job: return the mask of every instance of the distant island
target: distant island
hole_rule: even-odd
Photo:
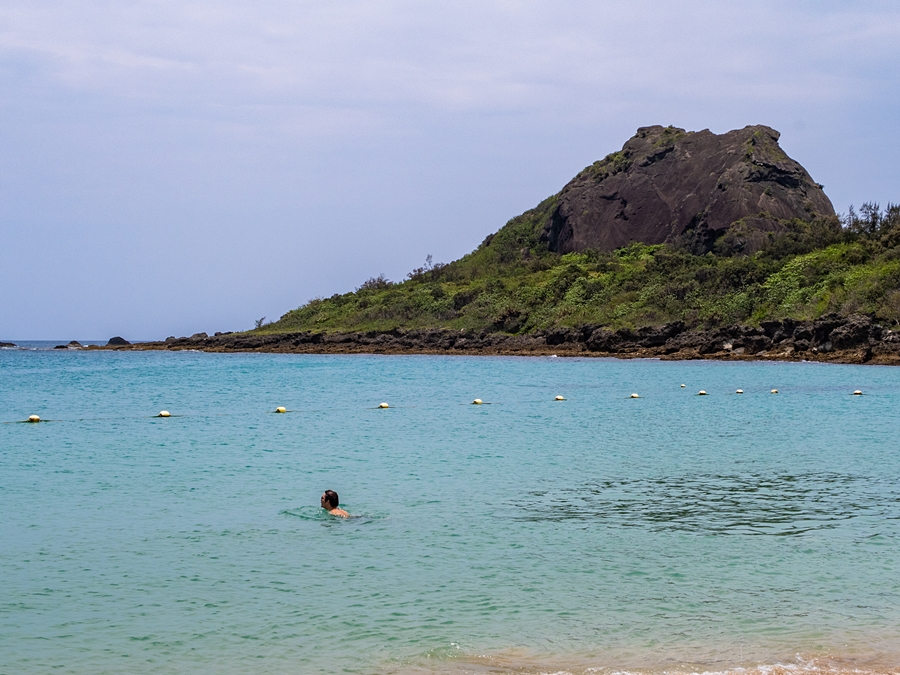
[[[759,124],[719,135],[660,126],[643,127],[619,150],[579,172],[561,191],[509,222],[465,257],[445,265],[430,258],[400,283],[372,277],[352,292],[316,299],[250,331],[108,347],[120,349],[193,349],[237,351],[528,354],[654,356],[665,358],[806,359],[900,364],[900,311],[900,206],[867,203],[839,218],[822,187],[778,145],[779,132]]]

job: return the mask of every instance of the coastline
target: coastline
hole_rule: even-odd
[[[555,328],[522,335],[483,331],[458,331],[446,329],[420,329],[360,332],[227,333],[210,336],[204,333],[161,341],[85,347],[91,349],[124,351],[163,350],[196,350],[208,352],[256,352],[310,354],[385,354],[594,357],[635,358],[658,358],[664,360],[805,361],[853,364],[900,365],[900,331],[887,330],[865,315],[838,316],[828,315],[812,322],[789,320],[763,322],[759,327],[735,325],[701,331],[687,330],[681,321],[656,327],[610,330],[601,326],[586,325],[576,328]]]
[[[740,644],[732,645],[732,654],[719,653],[697,646],[705,658],[693,658],[681,647],[674,647],[668,655],[643,656],[640,649],[633,649],[623,660],[600,653],[549,656],[534,653],[521,647],[485,654],[467,654],[451,655],[435,664],[428,659],[392,667],[388,666],[371,671],[390,673],[394,675],[465,675],[507,673],[528,675],[646,675],[897,675],[897,653],[874,652],[844,644],[838,649],[821,646],[808,652],[785,653],[782,657],[757,658],[741,654],[743,649]]]

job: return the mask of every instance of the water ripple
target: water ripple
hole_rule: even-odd
[[[612,526],[649,528],[654,531],[679,531],[703,534],[793,536],[837,527],[853,519],[871,519],[882,524],[881,531],[864,533],[865,538],[894,535],[900,514],[900,487],[894,482],[871,476],[832,473],[774,474],[708,474],[599,481],[572,488],[557,488],[528,492],[524,498],[512,502],[517,519],[536,522],[595,521]]]

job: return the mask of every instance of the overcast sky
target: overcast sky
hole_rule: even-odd
[[[351,290],[380,272],[397,281],[429,255],[447,262],[470,251],[509,219],[557,191],[584,166],[621,147],[640,125],[661,124],[718,132],[761,122],[782,131],[781,145],[821,183],[839,211],[864,201],[900,201],[900,3],[804,1],[617,2],[304,0],[91,2],[0,0],[0,339],[156,339],[207,331],[248,329],[262,315],[271,320],[315,297]]]

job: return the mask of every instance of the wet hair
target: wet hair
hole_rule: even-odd
[[[331,490],[326,490],[324,493],[325,498],[327,503],[330,504],[331,508],[337,508],[339,505],[339,496],[335,491]]]

